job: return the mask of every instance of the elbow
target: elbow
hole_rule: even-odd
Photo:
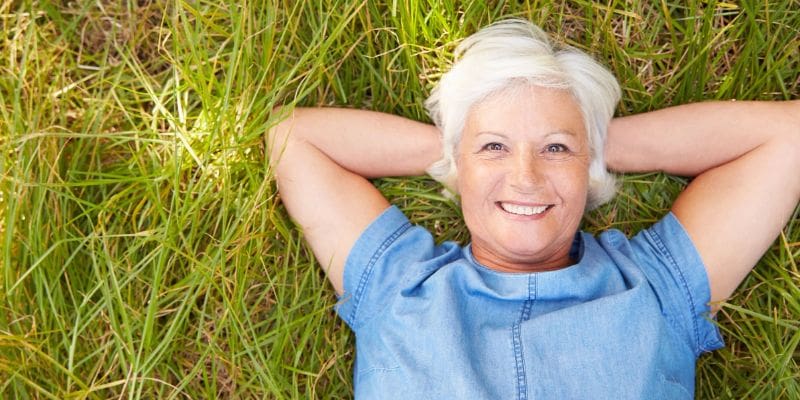
[[[800,100],[794,100],[785,103],[788,109],[787,112],[789,116],[788,128],[782,138],[782,142],[786,146],[789,153],[789,158],[797,165],[795,165],[800,171]]]
[[[277,106],[272,109],[271,118],[271,122],[268,126],[266,134],[266,151],[269,164],[273,168],[277,167],[279,159],[283,156],[286,149],[292,136],[290,134],[293,130],[299,110],[281,106]]]
[[[791,146],[791,154],[789,162],[790,164],[787,170],[789,172],[786,176],[793,177],[794,181],[792,183],[795,190],[795,203],[800,202],[800,174],[797,174],[797,171],[800,171],[800,130],[799,128],[789,146]]]
[[[780,113],[775,113],[774,126],[771,132],[774,134],[766,142],[774,144],[774,148],[780,150],[781,159],[785,160],[793,166],[800,167],[800,100],[795,100],[776,103],[780,108]]]
[[[795,158],[800,160],[800,100],[794,100],[789,103],[791,108],[790,113],[794,118],[793,123],[793,127],[791,136],[793,137],[793,141],[795,148],[798,152],[797,156],[799,157]]]
[[[787,129],[781,130],[781,134],[776,139],[776,147],[782,163],[781,170],[792,172],[786,175],[790,178],[789,187],[793,189],[796,201],[800,201],[800,176],[795,172],[800,170],[800,100],[797,100],[784,103],[789,107],[788,112],[790,116]]]
[[[787,139],[787,144],[790,154],[789,159],[790,165],[787,171],[791,171],[790,176],[794,176],[796,188],[797,188],[796,199],[800,202],[800,175],[798,175],[796,171],[800,171],[800,120],[799,120],[795,130],[789,139]],[[799,111],[798,115],[800,115]]]

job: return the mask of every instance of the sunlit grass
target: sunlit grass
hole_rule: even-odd
[[[342,1],[31,1],[0,1],[0,180],[0,398],[352,398],[353,338],[333,313],[335,297],[281,204],[265,160],[264,131],[277,120],[270,112],[277,104],[334,105],[374,109],[425,120],[422,102],[447,65],[456,40],[503,16],[527,17],[569,43],[589,51],[613,69],[623,87],[622,115],[703,99],[797,99],[800,88],[800,7],[799,1],[726,3],[722,2],[475,2]],[[765,258],[719,314],[727,348],[700,359],[697,398],[800,398],[800,220],[797,213]],[[656,174],[626,176],[617,200],[586,216],[586,230],[615,228],[631,233],[661,217],[686,180]],[[426,178],[376,181],[385,194],[441,239],[469,240],[457,208],[439,195],[439,187]],[[776,171],[792,179],[796,172]]]

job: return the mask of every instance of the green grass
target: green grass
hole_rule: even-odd
[[[283,208],[266,164],[263,134],[278,119],[269,111],[277,104],[341,105],[385,111],[425,120],[422,102],[447,66],[456,41],[504,15],[530,18],[558,37],[597,56],[613,70],[623,86],[622,115],[703,99],[798,99],[800,79],[800,2],[628,1],[550,3],[541,1],[473,1],[453,6],[439,1],[270,0],[208,1],[146,0],[110,1],[0,0],[0,259],[0,399],[129,398],[350,398],[354,339],[333,313],[334,295]],[[797,212],[778,240],[719,315],[728,347],[699,360],[697,398],[800,398],[800,217]],[[661,217],[686,181],[657,174],[624,176],[619,198],[586,217],[587,230],[615,228],[631,233]],[[468,240],[457,208],[438,195],[439,186],[426,178],[381,180],[377,185],[416,221],[435,231],[441,239]],[[796,180],[797,171],[775,171]]]

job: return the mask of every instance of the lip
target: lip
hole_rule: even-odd
[[[511,219],[528,221],[541,219],[548,215],[555,205],[554,204],[536,203],[509,201],[496,201],[495,206],[501,214]],[[501,203],[517,206],[537,208],[540,207],[546,207],[545,210],[537,214],[528,215],[516,214],[506,211],[501,205]]]

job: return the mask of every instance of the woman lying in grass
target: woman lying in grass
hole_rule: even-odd
[[[612,75],[583,52],[551,43],[537,27],[523,21],[509,20],[492,25],[463,41],[456,52],[458,60],[425,103],[436,126],[376,112],[339,109],[298,109],[270,132],[271,156],[283,202],[300,227],[341,298],[337,311],[356,334],[355,393],[360,398],[520,398],[691,398],[694,390],[695,361],[700,354],[724,346],[713,320],[713,303],[727,299],[780,232],[800,199],[800,175],[783,172],[800,170],[800,102],[712,102],[687,105],[611,120],[620,90]],[[661,171],[694,178],[662,220],[629,239],[614,229],[594,237],[578,230],[583,212],[611,199],[616,186],[606,168],[621,172]],[[430,232],[413,225],[366,180],[378,177],[419,175],[427,172],[458,194],[472,242],[464,247],[450,241],[437,246]]]

